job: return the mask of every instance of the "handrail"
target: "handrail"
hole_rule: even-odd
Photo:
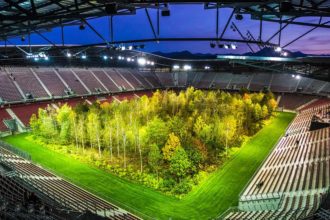
[[[21,157],[29,161],[31,161],[31,155],[26,152],[19,149],[1,140],[0,141],[0,147],[1,147]]]

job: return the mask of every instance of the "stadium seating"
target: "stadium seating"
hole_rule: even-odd
[[[272,74],[262,73],[257,73],[255,74],[254,74],[251,82],[249,88],[252,91],[260,91],[264,89],[264,87],[269,87],[271,82],[272,76]]]
[[[36,192],[41,193],[52,199],[64,207],[81,212],[90,211],[101,216],[107,217],[110,219],[127,219],[134,220],[139,219],[122,209],[97,197],[90,193],[60,178],[25,159],[20,157],[1,147],[0,146],[1,162],[12,169],[17,177]],[[17,189],[13,189],[8,192],[19,198],[24,196],[24,191],[21,187]],[[0,174],[0,183],[1,183],[2,179]],[[5,186],[0,184],[0,188]]]
[[[318,98],[318,97],[310,95],[306,95],[291,93],[284,93],[282,94],[281,95],[280,101],[278,104],[279,107],[282,108],[291,110],[295,110],[299,107],[313,100]]]
[[[6,131],[9,129],[5,126],[4,121],[4,120],[11,119],[12,119],[10,115],[9,115],[5,109],[6,108],[0,108],[0,131]]]
[[[173,74],[174,73],[162,72],[156,72],[155,74],[158,78],[161,83],[164,87],[175,87],[176,84],[177,86],[177,81],[174,81]]]
[[[0,97],[2,100],[3,101],[21,101],[23,98],[16,87],[15,86],[13,82],[13,78],[10,78],[6,72],[0,71]]]
[[[107,88],[110,92],[116,92],[120,91],[120,90],[113,80],[101,69],[97,68],[93,69],[91,69],[95,76],[99,78],[101,81]]]
[[[48,89],[53,96],[64,96],[66,95],[65,91],[67,88],[57,76],[51,68],[35,68],[34,71],[38,76],[40,79]]]
[[[100,82],[100,80],[95,78],[91,71],[87,69],[77,68],[73,68],[72,70],[80,79],[89,89],[91,92],[92,93],[97,93],[101,91],[106,91],[106,90]]]
[[[142,84],[129,70],[130,69],[122,68],[117,68],[117,71],[134,89],[143,89],[143,85]]]
[[[121,91],[129,91],[134,89],[127,81],[127,80],[120,75],[117,71],[118,70],[110,68],[106,68],[104,69],[106,73],[112,80],[116,82],[116,83],[119,87]]]
[[[66,68],[59,68],[55,70],[58,72],[58,73],[65,81],[73,92],[78,95],[84,95],[89,93],[86,89],[80,82],[72,72],[70,69]]]
[[[14,80],[18,83],[24,95],[30,93],[35,98],[42,98],[49,97],[49,96],[45,90],[29,68],[25,68],[21,67],[23,68],[9,68],[8,71],[12,76]]]
[[[25,104],[13,106],[11,108],[16,115],[21,121],[25,126],[29,127],[29,125],[30,119],[33,114],[37,114],[39,108],[44,108],[49,104],[47,103],[29,103]]]
[[[330,103],[329,99],[321,99],[305,106],[296,117],[287,129],[285,136],[281,138],[274,149],[266,159],[242,192],[240,196],[238,209],[234,210],[230,210],[220,217],[223,219],[299,219],[310,217],[318,209],[324,198],[329,193],[330,181],[330,127],[309,131],[310,125],[313,116],[319,114],[323,117],[330,117]]]

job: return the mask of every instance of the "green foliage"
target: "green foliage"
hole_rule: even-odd
[[[142,214],[146,214],[154,219],[196,219],[201,220],[214,219],[231,206],[236,206],[239,198],[239,194],[275,144],[280,136],[284,134],[286,128],[295,115],[293,113],[276,113],[275,117],[265,123],[263,129],[243,143],[242,148],[235,148],[235,156],[228,160],[218,169],[213,165],[206,167],[205,171],[201,171],[192,178],[188,178],[188,183],[192,184],[196,184],[188,194],[180,199],[176,199],[171,196],[164,195],[173,190],[178,183],[173,179],[165,177],[159,179],[158,190],[165,193],[161,193],[149,188],[154,187],[150,180],[150,184],[147,188],[134,182],[139,182],[139,180],[128,181],[118,177],[119,175],[111,170],[124,169],[120,166],[115,164],[107,164],[106,167],[107,172],[101,169],[95,169],[95,166],[86,162],[88,155],[92,155],[86,149],[86,154],[81,156],[77,154],[66,154],[64,150],[67,146],[57,146],[58,151],[54,151],[54,146],[47,144],[41,142],[39,137],[32,136],[28,133],[6,137],[3,140],[30,154],[33,161],[50,170],[65,179],[70,181],[83,188],[94,193],[102,198],[134,213],[144,219],[149,219]],[[134,166],[131,171],[128,165],[128,169],[131,173],[124,178],[133,178],[146,175],[139,172],[134,172]],[[153,178],[151,174],[143,179]],[[194,147],[194,144],[189,147]]]
[[[80,104],[73,108],[65,104],[56,110],[52,108],[40,109],[37,115],[32,116],[30,122],[33,134],[48,144],[62,145],[61,150],[66,153],[73,154],[81,159],[88,158],[88,162],[100,169],[107,169],[119,176],[139,182],[167,193],[173,194],[185,192],[191,188],[181,182],[196,179],[200,172],[213,170],[209,168],[220,166],[229,157],[230,150],[234,147],[240,147],[246,137],[253,135],[263,127],[265,120],[269,119],[276,107],[276,102],[272,93],[251,93],[244,91],[240,94],[234,94],[218,91],[205,91],[189,88],[185,91],[155,91],[152,97],[143,96],[142,98],[119,102],[105,103],[94,102],[91,106],[86,103]],[[174,179],[175,184],[169,188],[167,180]],[[197,184],[197,181],[190,181],[189,185]],[[178,184],[182,184],[177,190],[173,190]]]

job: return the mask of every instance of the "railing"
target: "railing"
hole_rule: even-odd
[[[11,145],[5,142],[0,140],[0,147],[1,147],[8,150],[17,155],[27,160],[31,161],[31,157],[30,154],[27,153],[19,149],[18,149]]]

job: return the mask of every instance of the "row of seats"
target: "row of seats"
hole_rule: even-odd
[[[16,172],[16,176],[40,192],[54,200],[64,207],[72,209],[79,212],[83,212],[87,210],[100,215],[108,217],[111,219],[127,219],[136,220],[138,218],[112,204],[107,202],[80,188],[60,178],[40,167],[35,165],[29,161],[14,155],[9,151],[3,148],[0,148],[2,158],[1,162]],[[19,195],[23,194],[20,190],[12,191],[10,192]]]
[[[131,91],[145,89],[151,89],[158,88],[161,86],[156,75],[150,72],[140,73],[139,71],[126,68],[93,68],[89,69],[85,68],[47,68],[43,67],[37,68],[20,67],[10,68],[5,67],[0,69],[0,102],[2,103],[19,102],[30,99],[44,99],[52,97],[62,97],[74,94],[79,95],[83,95],[124,91]]]
[[[318,209],[330,186],[330,127],[323,128],[311,131],[309,130],[313,115],[319,114],[323,117],[330,117],[330,100],[325,101],[323,100],[310,103],[302,109],[293,121],[288,128],[286,134],[279,141],[274,149],[264,162],[262,166],[253,177],[241,194],[238,210],[229,212],[222,219],[277,219],[281,215],[286,216],[282,219],[297,219],[311,215]],[[265,207],[269,207],[272,203],[272,207],[265,211]],[[279,203],[279,197],[284,201]]]

